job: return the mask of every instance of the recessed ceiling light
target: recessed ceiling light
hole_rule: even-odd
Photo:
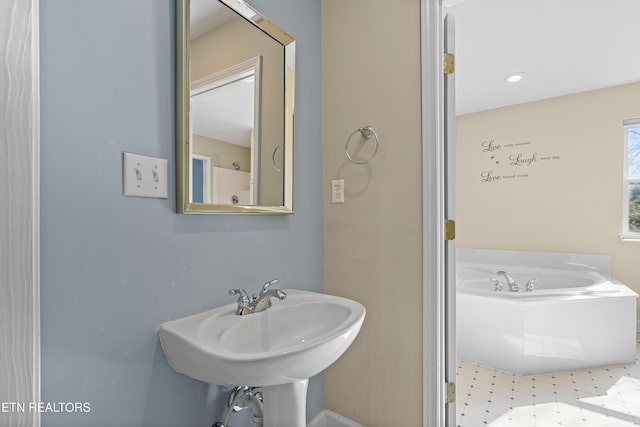
[[[526,72],[518,72],[507,75],[503,80],[509,83],[514,83],[518,82],[524,78],[527,74]]]

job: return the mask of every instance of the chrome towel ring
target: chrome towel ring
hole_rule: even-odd
[[[367,164],[372,158],[376,156],[379,148],[379,140],[378,136],[371,126],[365,126],[357,129],[349,135],[346,141],[345,146],[345,154],[349,161],[355,164]],[[349,143],[352,137],[357,133],[361,133],[361,137],[367,140],[371,138],[372,135],[375,139],[375,143],[376,143],[374,151],[369,157],[364,160],[355,160],[349,151]]]

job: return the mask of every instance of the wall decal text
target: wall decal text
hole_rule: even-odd
[[[480,142],[480,146],[481,152],[488,154],[483,161],[492,165],[482,170],[479,175],[481,183],[495,183],[508,181],[508,180],[528,178],[535,175],[535,170],[538,164],[561,159],[558,155],[541,154],[536,150],[532,149],[535,144],[531,141],[527,141],[514,143],[499,143],[494,139],[487,139]]]

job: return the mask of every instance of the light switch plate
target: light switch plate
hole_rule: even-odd
[[[168,160],[166,159],[141,155],[127,152],[123,152],[123,191],[125,196],[164,198],[168,198]]]

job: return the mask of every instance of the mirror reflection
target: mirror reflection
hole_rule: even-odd
[[[259,73],[260,57],[256,57],[244,66],[237,66],[230,72],[225,71],[213,74],[191,85],[190,103],[192,138],[191,150],[192,180],[191,202],[199,203],[258,205],[259,175],[258,171],[260,147],[260,135],[258,123],[259,111],[254,115],[254,111],[259,105],[260,85],[255,76]]]
[[[189,13],[183,20],[188,27],[183,33],[185,50],[182,88],[189,93],[181,94],[188,111],[178,116],[189,121],[181,132],[186,133],[182,159],[178,164],[182,187],[178,202],[180,212],[252,212],[291,213],[293,97],[293,39],[241,0],[183,0]]]

